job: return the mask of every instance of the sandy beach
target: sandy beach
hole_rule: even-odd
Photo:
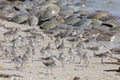
[[[96,58],[92,56],[90,57],[89,62],[90,62],[88,66],[89,67],[85,67],[84,61],[82,61],[79,65],[78,63],[79,59],[80,58],[76,57],[75,62],[70,61],[66,61],[66,62],[64,66],[65,67],[61,67],[61,65],[60,61],[56,60],[56,65],[52,70],[52,74],[46,75],[46,71],[47,71],[46,67],[45,67],[40,59],[42,56],[40,55],[40,51],[41,47],[46,46],[48,42],[53,42],[52,45],[54,48],[54,43],[47,35],[42,32],[39,32],[44,35],[45,39],[46,40],[41,40],[38,44],[42,45],[43,46],[38,46],[35,50],[36,53],[32,57],[33,62],[29,61],[27,63],[23,69],[21,70],[17,70],[14,68],[15,66],[8,58],[7,60],[1,51],[0,64],[0,74],[14,75],[8,78],[5,78],[1,76],[0,75],[0,80],[73,80],[74,77],[79,77],[80,79],[81,80],[119,80],[120,78],[120,77],[119,73],[115,72],[106,72],[103,70],[116,69],[119,67],[119,65],[111,64],[101,64],[101,60],[100,58]],[[14,27],[18,27],[23,30],[31,28],[30,26],[25,25],[21,25],[14,23],[2,20],[0,20],[0,24],[5,26],[9,28]],[[105,62],[116,62],[116,60],[115,59],[107,58],[106,57]],[[62,50],[68,58],[69,60],[68,49],[64,49]],[[1,26],[0,33],[2,35],[5,31],[6,33],[6,29]],[[57,50],[52,50],[52,54],[58,55],[59,51]],[[66,42],[65,44],[66,46],[70,46],[71,45],[70,42]],[[1,42],[3,39],[3,37],[1,35]],[[21,51],[19,51],[19,54],[22,54]],[[51,73],[50,69],[49,72]],[[23,35],[25,35],[24,33]]]

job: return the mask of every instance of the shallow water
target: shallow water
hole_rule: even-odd
[[[105,10],[110,12],[114,15],[120,16],[120,0],[86,0],[88,1],[87,5],[85,2],[85,6],[82,8],[90,11],[101,10]],[[81,1],[86,1],[84,0],[80,0]],[[77,1],[79,1],[77,0],[75,0]]]

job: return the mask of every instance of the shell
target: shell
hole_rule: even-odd
[[[48,29],[53,28],[59,25],[60,23],[56,21],[47,21],[43,23],[40,25],[40,28],[44,29]]]
[[[14,16],[18,14],[19,13],[12,9],[9,10],[5,11],[1,11],[0,9],[0,18],[7,20],[11,20]]]
[[[58,23],[64,23],[65,21],[63,17],[58,15],[54,17],[49,20],[60,22]]]
[[[89,16],[87,17],[93,19],[98,19],[98,20],[109,15],[110,15],[110,13],[106,11],[97,11],[96,13]]]
[[[28,19],[28,15],[25,13],[21,14],[16,15],[13,19],[13,22],[20,23],[22,23]]]
[[[81,20],[74,24],[74,26],[85,27],[86,27],[90,26],[93,21],[90,19],[81,19]]]
[[[92,25],[96,26],[100,26],[103,22],[100,20],[92,19],[93,23],[92,21]]]
[[[74,14],[74,11],[70,8],[67,6],[63,7],[62,7],[60,12],[59,15],[65,18],[66,18]]]
[[[79,12],[81,16],[85,16],[91,13],[89,13],[89,12],[84,10],[80,10]]]
[[[28,2],[24,3],[22,2],[17,4],[14,6],[18,9],[32,9],[32,4]]]
[[[57,3],[57,0],[47,0],[51,3]]]
[[[47,4],[46,6],[46,10],[44,12],[41,16],[41,20],[43,20],[43,21],[51,18],[55,16],[60,12],[60,8],[56,5],[52,4]]]
[[[34,15],[33,15],[29,17],[29,20],[30,26],[37,26],[39,21],[38,18]]]
[[[120,42],[120,33],[116,33],[111,39],[111,42]]]
[[[69,17],[65,19],[65,23],[67,24],[71,24],[72,25],[79,21],[80,19],[76,17],[72,16],[69,16]]]
[[[70,3],[66,0],[61,0],[56,3],[59,7],[67,6],[66,5]]]
[[[118,27],[117,27],[110,29],[116,31],[120,32],[120,26]]]

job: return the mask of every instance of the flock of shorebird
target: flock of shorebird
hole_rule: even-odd
[[[47,46],[42,45],[38,45],[41,43],[42,40],[44,43],[46,37],[40,33],[38,33],[42,31],[40,31],[35,29],[21,30],[19,28],[11,29],[8,28],[8,31],[3,34],[4,38],[4,41],[1,41],[0,44],[0,49],[3,53],[5,57],[9,59],[15,64],[16,64],[16,69],[18,70],[21,68],[25,67],[28,61],[34,62],[33,61],[32,59],[35,54],[36,56],[36,48],[39,48],[39,52],[41,57],[40,58],[40,59],[45,67],[48,69],[52,70],[53,67],[56,66],[56,60],[60,61],[62,66],[60,67],[64,67],[66,62],[73,61],[71,62],[75,62],[76,57],[80,58],[79,59],[79,63],[80,65],[82,59],[85,63],[85,67],[87,67],[89,64],[89,57],[91,57],[87,54],[90,54],[96,57],[100,57],[101,58],[101,62],[104,63],[103,60],[106,57],[112,56],[109,50],[104,53],[96,54],[95,51],[99,50],[99,46],[93,47],[86,47],[86,44],[82,38],[84,38],[83,37],[80,32],[80,31],[74,29],[70,29],[70,31],[66,29],[66,30],[61,31],[57,31],[53,34],[49,34],[49,29],[47,33],[45,32],[51,40],[53,42],[48,42]],[[55,54],[51,53],[53,52],[55,51],[59,52]],[[68,41],[69,46],[66,46],[66,45]],[[90,49],[92,52],[93,53],[89,53]],[[22,35],[22,33],[26,34],[27,35]],[[6,44],[10,44],[9,46]],[[54,45],[55,47],[51,46]]]

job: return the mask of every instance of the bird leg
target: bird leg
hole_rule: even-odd
[[[53,69],[50,69],[51,73],[49,74],[53,75],[52,70]]]
[[[75,56],[73,56],[73,63],[75,60]]]
[[[78,65],[79,64],[81,63],[81,58],[80,57]]]
[[[103,58],[101,58],[101,63],[104,64]]]
[[[49,70],[47,68],[46,73],[46,75],[49,75]]]
[[[85,60],[85,67],[88,67],[89,63],[89,60],[87,60],[89,59]]]
[[[60,67],[64,67],[64,62],[61,61],[62,66]]]
[[[70,55],[70,60],[72,60],[72,55]]]

